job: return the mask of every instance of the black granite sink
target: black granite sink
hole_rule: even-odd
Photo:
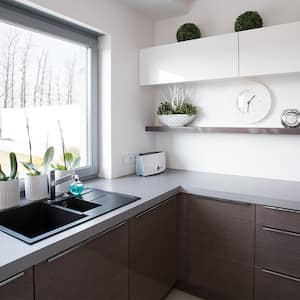
[[[0,230],[29,244],[32,244],[53,235],[104,214],[135,201],[139,199],[138,197],[120,194],[106,192],[101,190],[91,189],[86,189],[82,195],[77,197],[72,196],[68,197],[59,197],[54,201],[50,203],[46,201],[41,201],[18,207],[10,209],[0,212]]]

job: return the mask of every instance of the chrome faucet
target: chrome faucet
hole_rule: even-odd
[[[55,171],[53,170],[52,169],[49,173],[48,179],[49,189],[49,195],[48,200],[52,201],[55,200],[56,196],[56,191],[55,189],[56,185],[61,184],[74,178],[75,173],[69,174],[60,178],[56,180],[55,177]]]

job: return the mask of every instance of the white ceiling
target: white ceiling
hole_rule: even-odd
[[[155,20],[159,20],[163,19],[182,15],[186,14],[189,10],[191,5],[195,0],[119,0],[119,1],[128,5],[138,10],[142,13],[150,17]]]

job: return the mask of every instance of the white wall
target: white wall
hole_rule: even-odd
[[[174,168],[210,172],[300,181],[299,163],[300,151],[300,140],[298,136],[245,135],[231,134],[172,134],[162,133],[156,135],[156,148],[168,151],[168,166]],[[266,26],[275,24],[286,23],[300,20],[300,1],[294,0],[289,1],[273,0],[251,0],[246,1],[234,0],[198,0],[194,5],[191,11],[188,15],[156,22],[155,37],[157,45],[176,41],[176,30],[183,22],[194,22],[199,25],[204,36],[232,32],[235,18],[245,10],[258,10],[263,17]],[[201,110],[199,118],[195,121],[193,125],[206,126],[247,126],[239,121],[234,112],[234,107],[236,96],[239,90],[239,80],[213,81],[187,85],[194,90],[194,103],[198,104]],[[266,85],[272,94],[273,102],[273,108],[271,114],[264,120],[254,126],[280,127],[280,113],[287,108],[300,108],[300,75],[280,75],[270,77],[256,78],[256,80]],[[160,92],[164,88],[157,88],[157,106],[160,99]]]
[[[82,1],[66,0],[30,0],[31,3],[53,11],[66,17],[74,19],[90,26],[106,34],[101,43],[101,58],[105,68],[102,72],[101,90],[102,98],[102,133],[100,174],[106,177],[117,177],[133,172],[134,165],[123,165],[123,156],[127,154],[152,150],[154,146],[154,140],[152,136],[145,134],[144,129],[145,125],[153,123],[154,117],[153,111],[154,103],[154,89],[140,88],[138,84],[138,49],[152,46],[154,42],[154,22],[115,0],[86,0]]]
[[[196,0],[192,6],[191,10],[187,15],[163,20],[156,22],[155,39],[157,45],[176,41],[176,32],[179,26],[186,22],[192,22],[198,25],[201,31],[203,37],[208,36],[232,32],[234,29],[234,22],[237,16],[247,10],[255,10],[259,12],[263,18],[265,26],[292,22],[300,20],[300,0],[289,0],[287,1],[279,0],[201,0]]]

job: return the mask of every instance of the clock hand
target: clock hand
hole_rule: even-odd
[[[256,95],[253,95],[250,100],[247,101],[247,112],[249,112],[249,108],[252,101],[255,99]]]

